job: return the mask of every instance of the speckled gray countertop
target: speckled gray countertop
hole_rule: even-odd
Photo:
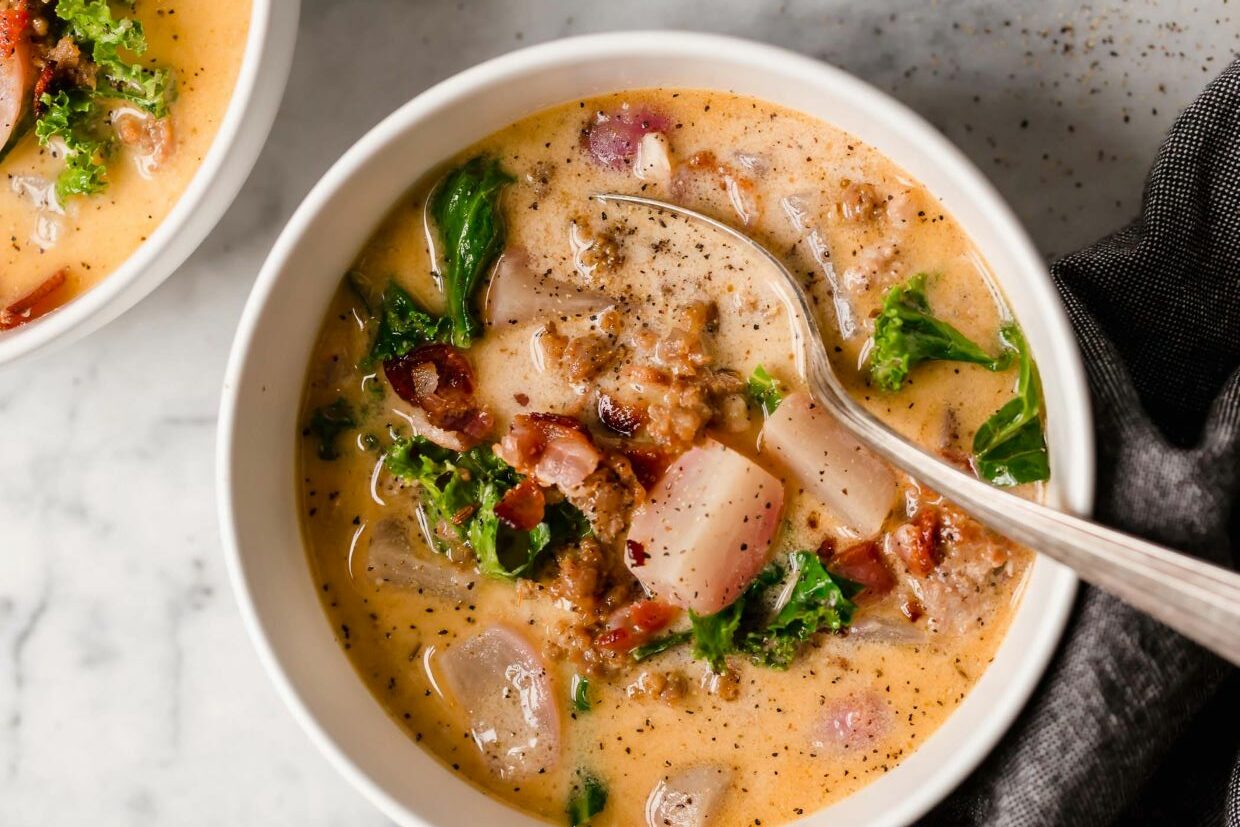
[[[298,729],[259,669],[228,589],[219,548],[212,480],[215,417],[226,354],[242,304],[268,247],[298,201],[336,156],[391,110],[427,86],[480,60],[532,43],[584,32],[633,28],[711,29],[779,44],[839,65],[888,91],[926,116],[962,147],[1010,200],[1047,257],[1067,252],[1129,221],[1137,211],[1145,169],[1174,114],[1240,50],[1240,10],[1233,1],[1081,3],[1063,0],[1003,4],[978,0],[789,0],[627,0],[620,2],[533,0],[306,0],[293,79],[269,145],[238,201],[199,252],[155,294],[105,331],[41,361],[0,372],[0,825],[379,825],[385,820],[332,770]]]

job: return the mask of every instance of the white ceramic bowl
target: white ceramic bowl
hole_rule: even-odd
[[[931,126],[905,107],[842,71],[783,50],[733,39],[693,34],[639,32],[573,38],[515,52],[466,71],[422,93],[370,132],[337,163],[307,197],[275,245],[246,306],[228,367],[221,410],[217,470],[224,545],[242,612],[265,666],[297,719],[340,770],[391,818],[404,825],[484,824],[502,827],[537,823],[482,794],[436,762],[391,721],[351,668],[321,608],[303,547],[294,482],[298,408],[307,361],[327,304],[346,268],[383,216],[410,185],[461,148],[534,111],[568,100],[628,88],[660,86],[732,90],[797,109],[841,127],[883,152],[939,196],[990,264],[1034,348],[1044,381],[1053,469],[1051,502],[1080,513],[1091,508],[1094,451],[1086,387],[1075,341],[1042,260],[1007,206],[971,163]],[[1049,559],[1036,560],[1021,605],[992,665],[951,718],[906,761],[855,795],[803,820],[804,825],[895,825],[910,822],[947,794],[986,755],[1025,703],[1060,637],[1075,590],[1075,576]]]
[[[0,333],[0,365],[31,353],[67,344],[99,328],[132,307],[171,275],[205,239],[235,198],[257,160],[277,113],[289,74],[297,34],[300,0],[253,0],[247,42],[234,91],[210,149],[177,203],[147,240],[113,272],[69,303],[29,324]]]

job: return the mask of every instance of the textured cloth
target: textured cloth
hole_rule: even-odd
[[[1099,476],[1095,517],[1102,522],[1233,567],[1240,539],[1240,509],[1235,509],[1240,458],[1240,63],[1238,59],[1178,118],[1161,147],[1146,184],[1141,215],[1131,226],[1053,264],[1052,272],[1080,340],[1095,407]],[[1240,681],[1235,670],[1201,648],[1096,589],[1084,587],[1062,645],[1030,703],[999,747],[962,787],[925,819],[933,825],[1240,825]]]

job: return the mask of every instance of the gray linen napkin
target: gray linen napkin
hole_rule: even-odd
[[[1236,509],[1240,461],[1240,62],[1238,58],[1180,115],[1162,145],[1147,182],[1140,217],[1121,231],[1055,263],[1051,270],[1081,343],[1095,407],[1099,473],[1096,519],[1234,568],[1240,533],[1240,509]],[[998,748],[961,788],[924,820],[929,825],[1076,825],[1135,824],[1240,826],[1240,684],[1236,671],[1209,653],[1096,589],[1084,588],[1063,643],[1031,702]]]

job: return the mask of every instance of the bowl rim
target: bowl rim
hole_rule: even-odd
[[[283,67],[275,71],[266,65],[273,39],[280,37],[290,20],[294,29],[301,0],[251,0],[251,12],[245,47],[229,102],[208,150],[179,198],[153,231],[118,267],[90,288],[40,318],[0,335],[0,366],[85,335],[115,319],[169,278],[218,223],[235,192],[205,228],[190,228],[190,234],[198,233],[188,250],[174,263],[160,262],[163,257],[175,253],[171,248],[219,183],[221,171],[234,162],[233,149],[245,132],[256,127],[249,121],[251,107],[266,84],[278,84],[281,92],[275,99],[277,108],[287,76],[292,48]],[[238,191],[258,157],[257,150],[237,184]],[[260,152],[275,113],[273,108],[258,145]],[[167,272],[157,273],[162,266]]]
[[[1073,463],[1057,473],[1060,507],[1085,515],[1092,510],[1095,478],[1094,441],[1090,398],[1076,338],[1044,262],[1010,207],[969,159],[925,119],[884,92],[834,66],[786,49],[731,36],[670,30],[635,30],[569,37],[526,47],[485,61],[433,85],[396,110],[358,140],[321,178],[291,217],[269,253],[243,311],[226,370],[217,435],[217,502],[227,567],[243,620],[264,668],[293,715],[316,746],[345,777],[386,815],[401,824],[429,825],[368,774],[314,715],[282,664],[257,612],[257,599],[246,574],[234,500],[233,470],[238,399],[246,366],[255,357],[251,345],[268,300],[312,221],[350,182],[367,161],[428,114],[458,98],[513,80],[513,76],[582,59],[653,54],[713,58],[752,65],[782,64],[787,71],[813,74],[866,99],[873,111],[916,132],[928,151],[962,175],[969,194],[984,204],[990,220],[1024,260],[1038,306],[1017,308],[1042,322],[1049,330],[1040,345],[1039,360],[1050,349],[1061,372],[1054,379],[1064,391],[1063,416],[1075,425]],[[1074,604],[1077,579],[1072,571],[1039,554],[1033,570],[1045,569],[1046,609],[1031,642],[1017,662],[1009,686],[973,730],[950,765],[884,809],[869,825],[909,824],[944,798],[982,762],[1024,707],[1056,649]],[[862,794],[874,781],[849,796],[803,818],[808,822]],[[934,732],[939,733],[960,709],[956,709]]]

